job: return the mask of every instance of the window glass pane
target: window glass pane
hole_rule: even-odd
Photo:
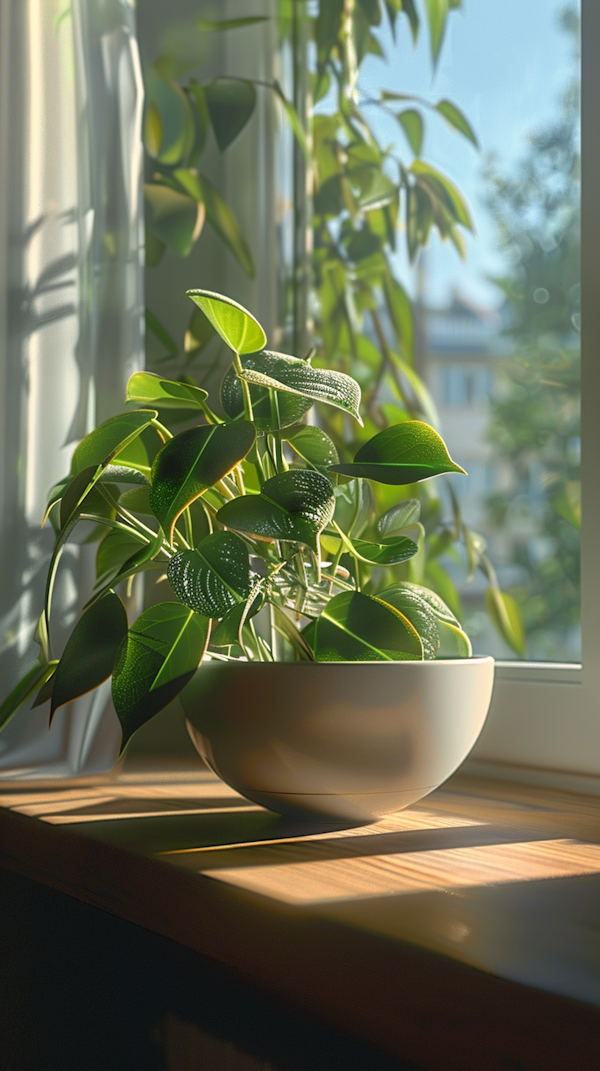
[[[451,100],[468,118],[479,140],[479,151],[436,111],[426,110],[422,158],[448,176],[467,198],[476,232],[467,236],[464,263],[451,244],[433,232],[426,251],[412,268],[400,242],[396,267],[417,306],[417,368],[429,387],[439,410],[441,431],[455,460],[470,474],[454,483],[464,520],[484,537],[501,585],[519,604],[526,631],[527,660],[578,661],[580,657],[579,571],[579,247],[579,4],[556,0],[465,1],[449,21],[437,69],[433,75],[428,42],[424,35],[413,50],[407,23],[400,27],[395,41],[384,22],[376,33],[387,55],[370,57],[361,66],[361,100],[379,99],[381,89],[416,95],[431,103]],[[458,586],[475,652],[514,657],[489,622],[485,599],[486,580],[480,572],[467,584],[465,567],[449,556],[444,562]],[[405,130],[393,115],[372,119],[383,142],[394,142],[405,158],[409,148]]]

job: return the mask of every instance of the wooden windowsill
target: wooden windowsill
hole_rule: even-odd
[[[44,886],[54,888],[211,957],[350,1032],[428,1069],[597,1069],[600,1044],[600,798],[481,779],[454,778],[441,789],[405,811],[367,827],[344,829],[291,822],[247,802],[198,764],[136,760],[112,778],[49,787],[22,782],[0,784],[0,865]]]

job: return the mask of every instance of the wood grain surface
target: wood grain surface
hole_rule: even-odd
[[[433,1071],[505,1071],[510,1068],[584,1071],[600,1067],[600,800],[592,797],[486,780],[456,779],[407,810],[368,826],[344,828],[285,820],[245,800],[202,767],[129,764],[115,777],[83,784],[53,786],[4,782],[0,788],[0,861],[4,867],[101,908],[212,957],[357,1035]]]

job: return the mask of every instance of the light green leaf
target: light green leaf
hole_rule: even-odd
[[[205,216],[205,209],[203,204],[163,183],[144,183],[146,229],[156,238],[162,242],[180,256],[188,256],[201,230]]]
[[[175,82],[159,77],[152,73],[146,78],[146,96],[147,108],[145,126],[145,142],[148,153],[162,163],[171,166],[175,165],[187,157],[193,147],[195,132],[192,111],[186,95]]]
[[[462,134],[475,145],[479,149],[479,143],[474,131],[470,124],[464,115],[453,103],[448,100],[442,100],[435,105],[435,109],[441,114],[452,127]]]
[[[157,375],[147,372],[136,372],[130,378],[127,385],[126,401],[142,404],[150,404],[165,408],[198,410],[202,411],[203,403],[208,397],[208,392],[190,384],[163,379]]]
[[[524,656],[525,652],[525,633],[519,605],[512,596],[490,585],[485,593],[487,608],[491,619],[497,629],[508,645],[517,655]]]
[[[448,0],[425,0],[425,7],[429,26],[431,51],[434,66],[436,65],[442,45],[445,31],[446,22],[448,14]]]
[[[125,451],[142,432],[151,425],[152,420],[156,419],[158,415],[157,410],[138,410],[121,414],[106,421],[100,425],[80,442],[73,455],[71,463],[71,475],[75,475],[92,465],[105,467],[118,457],[118,464],[137,468],[124,458]]]
[[[297,111],[292,102],[287,99],[278,81],[275,80],[272,87],[283,107],[288,121],[297,141],[301,148],[307,160],[310,160],[310,150],[302,124],[298,115]]]
[[[186,294],[204,313],[225,343],[237,354],[253,353],[263,348],[266,342],[266,335],[261,325],[245,308],[236,302],[220,294],[205,290],[187,290]]]
[[[336,487],[334,492],[336,501],[335,511],[333,521],[349,536],[360,536],[373,518],[375,506],[373,491],[369,483],[360,479],[354,479],[347,483]]]
[[[302,425],[289,428],[283,437],[289,442],[297,454],[317,470],[322,471],[330,465],[339,463],[339,454],[334,444],[327,434],[319,428],[312,425]]]
[[[206,212],[207,220],[235,257],[243,269],[250,278],[254,278],[255,270],[252,255],[234,214],[219,192],[206,176],[199,176]],[[259,350],[264,343],[256,347]]]
[[[441,659],[446,658],[468,658],[472,656],[472,647],[468,636],[460,627],[444,621],[438,621],[438,629],[440,641],[440,645],[438,653],[436,657]]]
[[[420,113],[414,109],[408,109],[404,111],[397,113],[396,117],[403,129],[410,146],[415,156],[420,156],[423,142],[424,129],[424,125],[422,117]]]
[[[340,529],[338,533],[349,553],[361,561],[371,565],[382,566],[394,565],[408,560],[416,554],[418,549],[418,543],[404,536],[387,538],[380,543],[376,543],[359,539],[350,539]]]
[[[250,593],[250,568],[248,547],[234,532],[218,531],[206,536],[195,549],[183,551],[171,558],[167,572],[169,582],[178,599],[188,607],[211,618],[220,618],[238,603],[246,601]]]
[[[423,659],[423,646],[416,630],[404,615],[381,600],[360,592],[344,592],[331,599],[311,629],[311,644],[317,661],[398,661]]]
[[[410,170],[416,177],[419,183],[434,201],[439,203],[451,221],[455,221],[471,231],[475,229],[466,203],[457,187],[443,174],[421,160],[417,159],[412,164]]]
[[[419,500],[415,499],[409,499],[390,508],[380,517],[377,523],[377,528],[380,533],[385,536],[389,536],[411,525],[418,523],[420,515],[421,507]]]
[[[359,385],[352,377],[344,373],[328,369],[314,368],[308,361],[275,352],[264,351],[242,361],[242,372],[238,373],[239,377],[254,385],[298,395],[339,408],[349,413],[362,425],[359,409],[361,393]]]
[[[150,504],[169,541],[172,542],[174,527],[179,516],[187,506],[231,471],[247,454],[254,444],[256,435],[254,425],[246,421],[239,421],[231,424],[204,425],[182,432],[163,446],[156,456],[152,468],[150,498]]]
[[[220,77],[205,86],[205,96],[210,118],[218,147],[222,153],[237,137],[252,116],[256,103],[256,89],[250,81],[228,80]]]
[[[446,472],[465,472],[462,468],[453,462],[442,439],[430,426],[419,421],[406,421],[383,430],[363,445],[356,455],[353,463],[330,466],[331,471],[355,477],[371,479],[381,483],[396,485],[407,485]]]
[[[291,470],[273,477],[264,483],[260,494],[242,496],[227,503],[217,512],[217,520],[226,527],[261,540],[288,540],[302,543],[309,547],[318,555],[318,535],[333,516],[335,502],[332,484],[323,474],[310,470]]]
[[[158,604],[144,611],[130,628],[121,646],[113,674],[112,688],[113,702],[123,730],[122,751],[136,730],[167,705],[191,679],[204,655],[210,632],[210,620],[196,613],[176,601]]]
[[[127,615],[121,599],[115,593],[109,593],[96,602],[83,614],[70,636],[54,676],[50,718],[51,722],[57,708],[94,689],[112,674],[119,649],[127,631]]]

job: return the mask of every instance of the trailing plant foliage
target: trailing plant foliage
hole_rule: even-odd
[[[188,683],[204,657],[269,661],[282,657],[311,661],[393,661],[470,655],[470,643],[453,612],[432,590],[394,575],[394,568],[419,556],[423,531],[419,521],[419,502],[404,497],[405,486],[443,473],[461,473],[435,429],[421,421],[405,420],[374,436],[348,465],[340,464],[334,444],[322,430],[305,424],[282,426],[286,400],[300,398],[306,412],[315,397],[359,420],[360,387],[347,374],[313,368],[310,361],[262,350],[245,360],[247,348],[266,344],[265,332],[249,312],[230,299],[205,290],[187,291],[233,353],[223,389],[242,400],[224,421],[211,410],[204,392],[139,371],[128,381],[127,400],[134,408],[105,422],[86,437],[74,453],[70,475],[50,491],[48,514],[57,534],[36,638],[40,647],[39,666],[31,670],[0,707],[0,726],[28,699],[51,703],[51,712],[112,676],[113,701],[123,729],[123,747],[142,724],[169,703]],[[50,636],[53,585],[62,549],[79,523],[93,522],[91,538],[97,542],[97,584],[59,659],[52,657]],[[157,570],[176,598],[151,606],[129,625],[118,586],[146,570]],[[158,417],[174,405],[185,410],[194,426],[173,435]],[[371,485],[380,481],[393,490],[395,503],[376,520]]]

